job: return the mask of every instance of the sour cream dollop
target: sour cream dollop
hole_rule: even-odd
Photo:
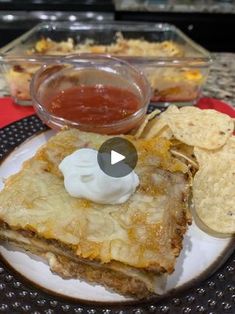
[[[100,169],[97,159],[98,152],[96,150],[88,148],[83,148],[77,150],[63,159],[59,166],[60,169],[64,176],[64,185],[67,192],[73,197],[84,198],[100,204],[120,204],[126,202],[135,191],[139,183],[139,179],[136,173],[133,171],[124,177],[116,178],[109,176]]]

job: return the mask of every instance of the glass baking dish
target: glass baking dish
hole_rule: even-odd
[[[166,106],[170,103],[174,103],[180,105],[185,105],[194,104],[199,97],[204,83],[208,75],[211,58],[209,53],[186,36],[178,29],[174,25],[156,23],[114,22],[109,21],[100,23],[45,22],[38,25],[31,30],[12,42],[0,49],[0,63],[1,69],[8,83],[10,93],[16,103],[23,105],[31,104],[31,98],[29,90],[29,85],[33,75],[43,63],[55,62],[59,58],[76,53],[77,54],[81,52],[80,46],[87,43],[91,50],[86,52],[99,53],[100,49],[97,45],[103,45],[100,47],[111,47],[120,36],[126,40],[132,39],[136,49],[120,50],[117,54],[115,51],[110,53],[110,49],[104,48],[111,55],[123,58],[137,67],[145,73],[151,85],[153,91],[152,102],[156,103],[160,106]],[[58,48],[56,55],[49,52],[34,51],[36,47],[40,46],[43,41],[48,39],[60,43],[66,41],[70,46],[72,37],[73,48],[65,52],[63,48]],[[151,49],[148,56],[148,47],[140,56],[138,50],[146,46],[146,41],[152,43],[159,43],[160,47],[164,48]],[[125,47],[125,42],[121,41],[121,46]]]

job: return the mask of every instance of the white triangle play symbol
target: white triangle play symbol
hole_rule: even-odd
[[[126,157],[123,155],[113,150],[111,150],[111,165],[113,165],[125,159]]]

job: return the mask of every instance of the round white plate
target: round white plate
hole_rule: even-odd
[[[33,255],[17,250],[13,247],[7,246],[0,246],[0,252],[5,260],[18,272],[32,282],[52,292],[58,293],[65,296],[85,300],[113,302],[128,300],[126,298],[116,293],[111,292],[99,285],[91,285],[79,280],[66,280],[52,273],[47,265],[44,261]],[[173,289],[182,287],[197,278],[201,278],[207,275],[210,271],[215,269],[228,253],[231,242],[229,238],[225,239],[213,237],[202,231],[193,223],[189,228],[184,238],[183,249],[177,261],[174,273],[168,277],[165,289],[165,293]],[[4,179],[19,171],[23,162],[33,156],[38,148],[48,140],[55,132],[51,130],[35,136],[31,138],[22,144],[9,155],[2,163],[0,169],[0,191],[4,186]]]

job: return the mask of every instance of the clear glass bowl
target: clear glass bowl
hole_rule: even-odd
[[[107,134],[119,134],[126,133],[140,124],[146,114],[151,95],[151,88],[144,74],[128,63],[122,60],[108,56],[86,54],[88,55],[73,56],[57,59],[57,62],[45,64],[37,71],[32,80],[30,89],[34,107],[37,113],[44,123],[55,129],[59,129],[65,126],[75,127],[85,131]],[[73,87],[82,86],[97,86],[97,84],[100,86],[120,88],[134,93],[139,98],[139,108],[131,115],[117,121],[104,124],[98,124],[80,123],[78,119],[72,120],[68,120],[60,116],[57,116],[48,110],[48,99],[52,99],[62,91]],[[102,111],[102,104],[99,104],[100,107]]]

